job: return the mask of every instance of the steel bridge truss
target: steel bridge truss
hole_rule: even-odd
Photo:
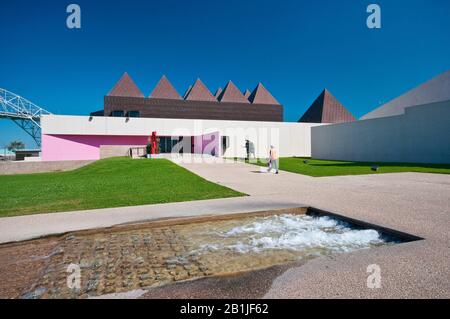
[[[31,136],[39,147],[41,146],[41,116],[51,114],[51,113],[37,106],[28,100],[18,95],[1,88],[0,89],[0,118],[10,119]]]

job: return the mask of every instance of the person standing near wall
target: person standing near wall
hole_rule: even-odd
[[[255,148],[254,143],[247,139],[246,138],[246,142],[245,146],[247,155],[247,160],[250,160],[251,158],[256,159]]]
[[[269,156],[271,164],[271,167],[276,170],[276,173],[274,174],[278,174],[279,172],[279,162],[278,153],[274,146],[272,145],[271,144],[270,149]]]

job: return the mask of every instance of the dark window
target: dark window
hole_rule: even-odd
[[[183,143],[184,137],[159,137],[159,141],[160,153],[172,153],[178,150],[178,153],[182,153],[186,151],[184,148],[187,145],[180,144],[178,143]],[[185,140],[189,142],[187,146],[189,147],[190,145],[190,138],[189,140]],[[175,150],[174,147],[178,144],[179,144]]]
[[[122,110],[116,110],[111,112],[111,116],[116,117],[124,117],[124,111]]]
[[[129,117],[132,118],[130,117],[136,118],[140,117],[140,112],[138,111],[128,111],[128,117]]]
[[[222,147],[223,149],[227,149],[230,145],[229,137],[227,136],[222,136]]]
[[[159,137],[159,141],[160,153],[164,154],[165,153],[171,153],[171,148],[172,150],[171,143],[171,138],[169,137]]]

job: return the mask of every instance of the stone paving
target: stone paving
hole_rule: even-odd
[[[200,235],[209,233],[211,226],[210,217],[204,218],[164,221],[122,226],[106,229],[75,232],[60,236],[4,245],[0,246],[0,281],[4,282],[11,278],[16,278],[0,290],[0,298],[84,298],[126,292],[142,288],[155,287],[185,280],[263,268],[293,260],[295,255],[288,252],[262,255],[258,258],[249,255],[233,252],[195,253],[199,247],[192,238],[191,234],[198,234],[206,243],[209,239]],[[69,274],[68,267],[72,264],[80,266],[80,289],[70,289],[67,283]],[[239,216],[221,216],[213,221],[215,226],[224,224],[239,225],[243,218],[252,218],[243,215]],[[18,268],[27,269],[21,277]],[[304,213],[305,209],[297,209],[292,212]]]
[[[196,277],[207,276],[212,273],[195,255],[181,264],[176,262],[176,257],[189,248],[185,243],[189,242],[173,228],[150,228],[141,230],[94,234],[90,235],[68,235],[63,237],[53,251],[43,275],[37,282],[32,290],[21,297],[28,298],[82,298],[112,293],[118,293],[149,286],[160,285]],[[81,289],[69,289],[67,285],[67,267],[71,264],[80,265],[81,275]]]

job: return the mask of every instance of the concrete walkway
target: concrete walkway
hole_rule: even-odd
[[[396,297],[400,298],[409,297],[450,297],[450,175],[408,173],[331,177],[316,178],[285,172],[276,175],[259,173],[258,167],[241,163],[209,164],[178,164],[209,180],[251,195],[247,197],[238,198],[96,210],[87,212],[73,212],[6,218],[0,219],[0,242],[16,241],[44,235],[76,230],[111,226],[124,223],[171,217],[246,212],[303,206],[312,206],[419,236],[426,240],[339,255],[328,258],[317,258],[300,267],[293,267],[276,278],[265,296],[270,298],[327,297]],[[367,276],[366,269],[369,264],[378,264],[382,271],[382,289],[368,289],[366,285]]]
[[[183,166],[207,179],[249,194],[258,198],[273,199],[280,202],[297,201],[319,208],[419,236],[425,240],[376,249],[366,250],[315,259],[302,266],[291,268],[275,279],[271,287],[266,293],[266,298],[450,298],[450,175],[407,173],[312,178],[307,176],[283,172],[278,175],[260,174],[257,168],[244,164],[234,164],[214,165],[184,164]],[[367,267],[373,264],[380,266],[382,283],[382,289],[367,289]],[[249,281],[248,286],[255,284]]]
[[[279,202],[296,202],[372,222],[428,238],[434,237],[439,233],[439,239],[444,235],[450,240],[450,231],[447,235],[450,224],[450,175],[439,174],[405,173],[327,177],[315,178],[303,175],[280,171],[279,175],[259,173],[258,167],[242,163],[212,164],[178,164],[211,181],[251,195],[255,199],[275,200]]]

